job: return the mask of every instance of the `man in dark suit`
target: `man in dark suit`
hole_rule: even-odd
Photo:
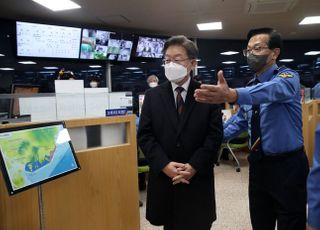
[[[199,103],[196,102],[193,96],[195,89],[199,88],[200,84],[190,79],[190,71],[196,67],[196,61],[198,50],[195,44],[184,36],[173,36],[164,45],[164,62],[165,74],[168,81],[146,92],[139,125],[138,136],[138,142],[150,165],[150,171],[147,190],[147,197],[146,218],[154,225],[164,225],[164,230],[209,230],[216,217],[215,208],[214,183],[213,168],[223,136],[221,111],[219,106]]]

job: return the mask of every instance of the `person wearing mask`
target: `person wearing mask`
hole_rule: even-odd
[[[98,78],[97,77],[93,77],[90,81],[89,84],[90,88],[98,88],[99,84]]]
[[[319,230],[320,228],[320,173],[320,124],[319,124],[316,130],[315,139],[315,145],[313,159],[313,163],[308,179],[307,187],[308,189],[308,230]]]
[[[173,36],[167,40],[164,46],[164,61],[165,76],[169,80],[155,88],[147,90],[144,99],[138,132],[138,142],[150,165],[150,169],[147,190],[146,218],[151,224],[160,226],[164,225],[164,230],[192,230],[196,229],[209,230],[216,217],[215,208],[214,182],[213,167],[217,158],[222,139],[222,118],[220,106],[198,103],[197,104],[193,96],[195,90],[201,85],[191,79],[190,73],[196,66],[196,61],[198,50],[195,44],[184,36]]]
[[[306,229],[306,181],[309,169],[306,155],[304,149],[302,130],[302,116],[300,100],[300,81],[298,73],[286,67],[278,67],[276,61],[280,54],[282,46],[281,35],[272,28],[261,28],[249,31],[247,48],[243,52],[249,66],[254,73],[254,78],[247,87],[234,89],[229,88],[223,76],[223,72],[219,71],[217,85],[201,85],[201,89],[196,90],[194,95],[197,102],[217,104],[226,102],[239,104],[240,108],[233,121],[224,131],[224,139],[228,140],[249,129],[250,138],[249,173],[249,203],[251,223],[254,230],[274,230],[277,222],[277,230],[289,229],[302,230]]]
[[[147,83],[150,88],[154,88],[154,87],[158,86],[159,79],[158,78],[156,75],[150,75],[147,79]]]

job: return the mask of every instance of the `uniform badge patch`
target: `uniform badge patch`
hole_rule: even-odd
[[[278,75],[278,76],[282,78],[292,78],[293,76],[294,75],[288,72],[283,72]]]

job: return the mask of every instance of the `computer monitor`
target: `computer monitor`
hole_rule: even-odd
[[[166,39],[158,38],[144,37],[140,36],[138,40],[137,48],[136,51],[136,55],[137,57],[156,58],[162,58],[163,54],[164,53],[162,53]]]
[[[0,157],[2,172],[8,189],[9,195],[12,195],[53,179],[60,177],[80,169],[70,137],[66,128],[64,122],[52,122],[48,123],[43,123],[0,129]]]
[[[26,22],[16,21],[16,40],[17,56],[26,57],[34,57],[57,58],[73,58],[77,59],[79,57],[80,43],[81,32],[81,28],[43,24]]]

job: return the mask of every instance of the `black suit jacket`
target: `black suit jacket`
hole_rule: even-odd
[[[223,134],[221,110],[219,106],[199,103],[196,102],[193,95],[196,88],[199,88],[200,84],[191,80],[188,90],[182,115],[179,120],[177,114],[174,96],[171,83],[167,82],[146,92],[139,125],[138,134],[138,142],[141,148],[150,164],[150,170],[148,186],[147,205],[147,210],[146,217],[152,224],[159,225],[165,224],[173,220],[176,224],[177,229],[201,229],[201,225],[206,226],[216,218],[215,211],[214,188],[213,167],[218,155],[218,151],[222,141]],[[191,180],[189,185],[184,184],[172,185],[172,180],[161,171],[170,161],[174,161],[184,163],[189,163],[197,172]]]

